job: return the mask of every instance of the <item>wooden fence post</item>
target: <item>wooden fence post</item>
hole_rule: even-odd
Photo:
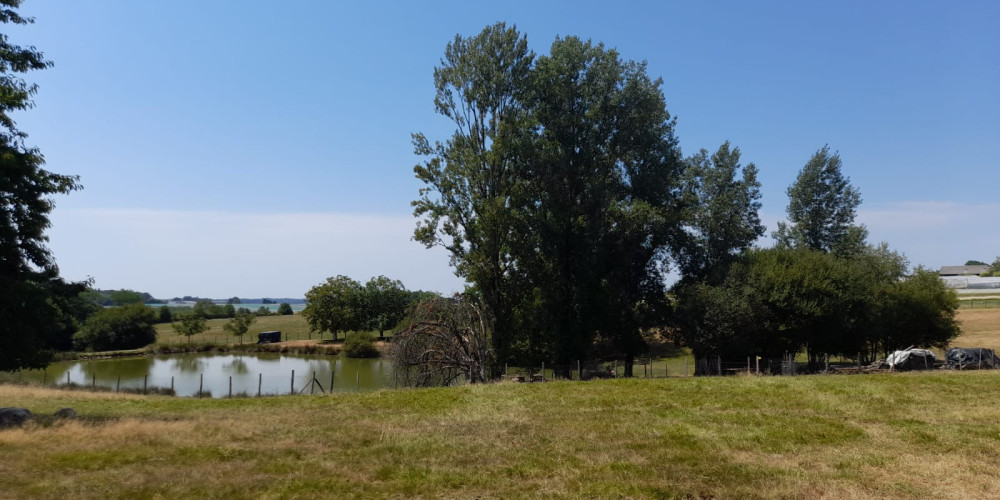
[[[294,396],[294,373],[295,373],[294,369],[292,370],[291,371],[291,375],[290,390],[290,394],[293,394]]]

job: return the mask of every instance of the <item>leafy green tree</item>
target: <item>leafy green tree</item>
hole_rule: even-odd
[[[57,174],[43,169],[44,161],[41,151],[24,143],[28,135],[17,128],[12,113],[33,108],[33,97],[38,89],[37,85],[27,82],[22,76],[29,71],[45,69],[53,64],[32,46],[24,47],[11,43],[6,34],[0,37],[0,159],[0,370],[45,367],[51,358],[49,340],[58,332],[66,330],[68,313],[58,305],[71,300],[86,288],[87,283],[67,283],[60,277],[52,255],[46,245],[45,231],[50,225],[49,214],[55,206],[51,195],[65,194],[81,188],[78,177]],[[16,10],[21,4],[21,0],[0,0],[0,22],[21,25],[33,24],[34,20],[18,14]]]
[[[263,305],[259,307],[255,313],[255,315],[260,316],[268,316],[272,315],[272,314],[271,310],[267,307]]]
[[[289,303],[281,303],[276,311],[280,315],[291,315],[295,313]]]
[[[385,330],[395,327],[406,316],[409,304],[409,293],[399,280],[392,280],[384,276],[379,276],[368,281],[362,291],[362,314],[364,318],[364,327],[369,330],[379,331],[379,337],[383,337]]]
[[[179,334],[188,338],[188,342],[190,342],[192,336],[197,335],[210,329],[204,317],[198,314],[190,314],[180,318],[180,321],[172,323],[173,329]]]
[[[969,260],[963,265],[968,266],[977,266],[990,265],[985,262],[984,262],[977,260]]]
[[[107,351],[112,350],[140,348],[156,341],[156,331],[153,325],[156,321],[156,313],[150,308],[142,304],[132,304],[124,306],[100,309],[88,318],[81,329],[74,337],[74,345],[79,350]]]
[[[438,113],[451,120],[455,128],[450,140],[432,145],[423,134],[413,134],[415,153],[429,158],[414,168],[416,177],[427,186],[420,190],[420,198],[413,202],[415,216],[420,218],[413,238],[428,247],[441,246],[449,251],[456,274],[474,285],[481,297],[492,321],[493,339],[497,355],[494,372],[510,359],[514,333],[514,308],[520,297],[510,247],[514,244],[513,217],[508,205],[523,175],[516,150],[521,138],[530,128],[524,106],[526,87],[534,55],[527,49],[527,40],[514,28],[498,22],[469,38],[458,36],[447,46],[440,66],[434,69],[435,106]]]
[[[252,325],[257,321],[257,317],[253,314],[241,313],[236,315],[223,325],[223,330],[228,334],[239,337],[241,345],[243,343],[243,339],[250,327]]]
[[[550,356],[561,366],[590,358],[597,333],[610,339],[626,358],[626,363],[645,348],[639,329],[663,322],[656,314],[665,297],[661,277],[668,244],[680,232],[679,191],[683,163],[673,133],[674,122],[667,111],[659,79],[650,79],[643,63],[621,60],[616,51],[571,36],[554,41],[548,55],[539,57],[531,76],[528,109],[538,131],[526,149],[530,152],[524,186],[513,204],[519,217],[519,243],[512,251],[533,289],[533,329],[545,332]]]
[[[886,290],[885,298],[871,319],[879,324],[878,335],[870,339],[872,352],[887,355],[892,351],[912,346],[946,348],[951,341],[961,333],[955,315],[958,308],[958,298],[954,291],[947,289],[936,273],[922,268],[917,268],[912,275],[894,283]]]
[[[793,247],[802,247],[820,251],[848,255],[862,250],[868,231],[863,225],[854,225],[856,210],[862,201],[859,190],[851,185],[849,179],[842,174],[839,153],[830,153],[828,145],[818,150],[800,172],[795,182],[788,188],[789,204],[787,208],[788,223],[779,222],[777,231],[772,234],[780,246]]]
[[[743,359],[750,354],[776,358],[785,353],[806,350],[812,363],[817,366],[822,354],[841,355],[853,358],[861,352],[869,360],[893,350],[910,346],[944,347],[958,332],[954,317],[957,303],[953,292],[947,290],[934,273],[918,269],[913,275],[905,276],[907,260],[884,245],[865,247],[861,253],[845,258],[814,250],[781,248],[750,250],[732,265],[723,282],[716,284],[701,283],[679,288],[677,314],[685,341],[699,357],[718,356]]]
[[[355,331],[360,329],[364,319],[360,311],[362,285],[347,276],[339,275],[328,279],[323,283],[313,287],[306,293],[306,306],[302,312],[303,316],[310,325],[311,331],[322,332],[327,331],[332,333],[335,341],[339,332]]]
[[[158,310],[157,323],[169,323],[173,321],[173,314],[169,307],[163,304]]]
[[[241,304],[241,300],[239,297],[235,296],[228,299],[227,300],[226,304],[228,305],[230,304],[237,305]]]
[[[676,258],[685,281],[694,281],[724,276],[730,264],[743,252],[750,249],[753,243],[763,234],[765,229],[759,218],[760,202],[760,184],[757,180],[757,167],[752,163],[740,166],[740,148],[731,148],[727,140],[711,157],[704,148],[696,155],[688,159],[684,185],[687,206],[686,223],[687,229],[676,248]]]

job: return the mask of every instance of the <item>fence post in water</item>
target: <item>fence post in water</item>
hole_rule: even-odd
[[[144,375],[143,394],[146,394],[147,392],[147,386],[148,378],[148,374],[146,375]]]
[[[230,375],[229,378],[229,382],[228,397],[231,398],[232,398],[232,375]]]
[[[121,375],[119,374],[117,379],[116,388],[116,392],[117,394],[120,390],[120,383]]]
[[[96,373],[92,374],[92,388],[95,389],[96,389]]]
[[[316,379],[316,373],[314,370],[313,373],[312,379],[310,383],[310,395],[314,394],[314,391]]]
[[[262,373],[260,373],[259,372],[257,397],[261,397],[262,381]]]
[[[200,374],[200,381],[199,386],[198,397],[200,398],[202,397],[203,389],[203,374],[204,373]]]
[[[294,369],[292,370],[291,371],[291,375],[290,390],[290,394],[293,394],[294,396],[294,373],[295,373]]]
[[[175,390],[174,381],[174,377],[172,374],[171,379],[171,392],[175,394],[173,395],[176,395]]]
[[[70,383],[70,374],[68,370],[66,376],[67,382],[66,380],[67,387]],[[21,372],[19,369],[19,379],[21,375]]]
[[[330,394],[334,393],[333,392],[333,388],[335,380],[335,372],[333,368],[331,372],[330,389]]]

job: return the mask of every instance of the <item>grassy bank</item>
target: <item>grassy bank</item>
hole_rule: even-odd
[[[320,339],[331,340],[333,336],[329,333],[325,333],[321,336],[315,332],[311,332],[308,324],[301,314],[292,315],[275,315],[258,317],[243,339],[243,343],[255,343],[259,332],[276,330],[282,332],[282,339],[290,341],[315,340]],[[172,345],[193,343],[221,344],[238,344],[240,339],[225,332],[222,327],[230,319],[224,318],[207,320],[208,330],[202,333],[189,338],[178,334],[169,322],[155,325],[157,332],[157,344],[166,345]],[[340,333],[338,339],[343,340],[344,334]],[[378,337],[378,332],[371,332],[374,337]],[[385,332],[387,336],[393,332]]]
[[[978,498],[995,496],[1000,489],[1000,422],[1000,400],[981,395],[994,393],[1000,373],[947,372],[860,376],[744,377],[507,384],[440,389],[237,400],[211,400],[73,392],[0,385],[0,401],[49,415],[60,407],[72,406],[84,417],[80,421],[0,431],[0,497],[147,498],[433,497],[484,498],[540,497],[757,498]]]

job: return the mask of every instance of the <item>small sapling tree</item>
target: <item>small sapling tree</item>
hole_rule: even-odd
[[[243,343],[243,339],[249,328],[257,320],[255,314],[245,313],[240,313],[223,325],[223,330],[227,333],[234,336],[239,337],[241,345]]]
[[[189,344],[192,336],[199,334],[208,330],[209,328],[205,319],[203,316],[196,314],[191,314],[181,318],[179,322],[172,323],[174,330],[181,335],[187,337]]]

